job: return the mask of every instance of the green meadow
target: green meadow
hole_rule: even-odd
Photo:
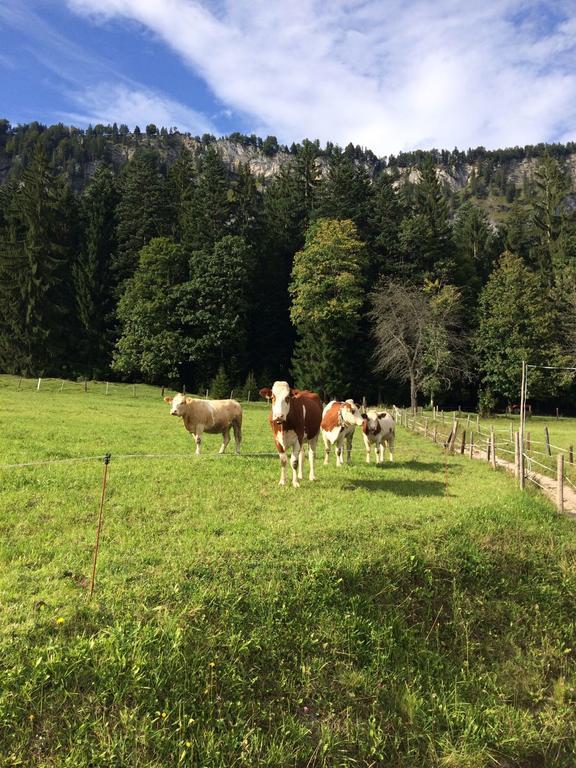
[[[46,381],[37,392],[34,383],[0,376],[0,765],[52,768],[233,767],[304,768],[348,766],[482,768],[573,766],[576,744],[576,522],[556,514],[551,504],[535,493],[518,491],[509,475],[461,456],[445,457],[441,448],[399,427],[394,463],[366,465],[359,435],[350,467],[322,466],[320,449],[316,483],[279,487],[279,468],[263,402],[245,406],[243,454],[218,456],[219,436],[205,436],[201,456],[195,458],[193,440],[161,399],[159,388],[87,385]],[[103,474],[103,454],[111,456],[94,598],[89,600],[89,584]]]

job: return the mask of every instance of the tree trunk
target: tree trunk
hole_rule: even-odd
[[[414,375],[410,374],[410,389],[411,405],[412,413],[415,414],[417,410],[417,394],[416,381]]]

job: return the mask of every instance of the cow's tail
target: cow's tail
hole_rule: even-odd
[[[232,425],[235,439],[237,445],[241,444],[242,436],[242,411],[240,410],[234,417],[232,421]]]

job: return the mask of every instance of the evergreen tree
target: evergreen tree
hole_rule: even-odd
[[[532,219],[537,237],[537,244],[534,250],[533,260],[538,266],[549,284],[553,283],[555,270],[564,268],[576,255],[574,248],[574,235],[575,227],[573,214],[569,213],[566,202],[570,189],[570,182],[557,161],[549,156],[545,156],[540,160],[534,177],[535,193],[532,199]]]
[[[383,173],[375,180],[369,217],[369,227],[372,258],[371,281],[375,280],[380,275],[400,276],[403,274],[399,235],[400,223],[405,214],[403,203],[394,186],[396,179],[392,173]]]
[[[186,216],[191,206],[197,179],[197,164],[192,154],[187,148],[183,147],[178,157],[169,170],[168,181],[169,193],[173,210],[173,238],[180,243],[184,237]]]
[[[7,371],[31,375],[65,371],[68,363],[66,355],[69,332],[70,295],[66,283],[67,273],[72,255],[69,249],[73,240],[73,232],[67,231],[74,219],[65,185],[50,172],[46,156],[42,149],[37,147],[30,164],[23,172],[18,184],[3,190],[3,210],[0,233],[0,367]]]
[[[361,235],[365,235],[366,231],[372,190],[369,177],[364,167],[356,164],[339,150],[331,156],[326,178],[319,183],[317,190],[317,201],[314,214],[316,218],[349,219],[353,221]]]
[[[177,288],[186,281],[187,273],[186,257],[181,247],[168,238],[154,238],[141,250],[138,266],[133,276],[125,284],[125,290],[119,302],[117,312],[122,333],[116,344],[112,368],[129,377],[142,377],[149,382],[176,381],[179,377],[179,365],[182,359],[183,340],[181,327],[175,315],[179,296]]]
[[[351,369],[352,354],[359,327],[359,315],[365,299],[364,276],[367,261],[365,245],[359,240],[356,226],[349,220],[320,219],[309,226],[304,248],[295,255],[289,292],[292,297],[291,318],[298,333],[298,338],[292,362],[295,382],[299,387],[317,389],[329,395],[343,396],[350,388],[354,373]]]
[[[210,143],[201,160],[197,179],[192,192],[190,204],[185,208],[183,215],[183,241],[190,253],[203,249],[211,250],[217,242],[230,232],[231,220],[231,205],[229,191],[229,185],[225,168],[221,158],[214,146]]]
[[[481,375],[482,401],[488,409],[498,402],[516,402],[519,396],[521,368],[523,359],[532,365],[547,365],[562,364],[562,348],[560,342],[560,322],[554,303],[540,275],[528,268],[518,256],[506,252],[490,277],[479,298],[479,325],[475,340],[475,347],[479,358]],[[553,393],[559,385],[558,378],[548,371],[533,371],[531,375],[530,397],[541,397]]]
[[[231,379],[238,380],[239,373],[246,368],[248,356],[248,320],[252,297],[253,255],[251,249],[241,237],[228,235],[216,242],[211,250],[195,251],[190,257],[188,281],[179,287],[177,292],[178,302],[174,318],[182,329],[183,336],[182,359],[189,364],[194,385],[204,384],[210,381],[222,365]]]
[[[83,341],[80,355],[85,372],[94,377],[102,376],[109,366],[112,348],[113,318],[115,305],[113,299],[113,286],[111,267],[116,249],[116,223],[115,210],[118,200],[118,190],[113,174],[107,167],[101,166],[96,172],[81,199],[81,225],[82,231],[80,252],[73,271],[78,319],[83,330]]]
[[[133,275],[136,269],[141,249],[153,238],[169,235],[173,228],[173,218],[170,197],[166,181],[160,170],[158,155],[155,151],[147,149],[138,152],[125,168],[120,185],[120,198],[117,208],[117,249],[113,264],[113,270],[119,293],[123,291],[125,281]]]
[[[460,206],[453,226],[454,238],[456,249],[456,263],[455,282],[459,285],[465,287],[467,293],[473,296],[477,295],[482,286],[487,280],[495,260],[503,250],[502,234],[493,231],[486,215],[479,206],[469,201]]]
[[[247,163],[240,166],[237,178],[232,185],[231,192],[231,233],[242,237],[245,241],[255,245],[259,242],[262,234],[262,203],[261,194],[257,188],[256,181]]]

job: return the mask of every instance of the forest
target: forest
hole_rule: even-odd
[[[180,387],[218,397],[233,391],[240,397],[279,378],[333,396],[412,404],[458,404],[488,412],[518,402],[520,362],[568,368],[574,364],[576,348],[576,220],[570,162],[575,145],[546,145],[490,151],[485,149],[417,151],[378,159],[369,149],[307,141],[286,148],[273,137],[229,135],[228,142],[282,161],[273,176],[256,177],[247,165],[229,165],[215,136],[187,137],[172,128],[99,126],[82,129],[33,123],[16,126],[0,121],[0,372],[23,375],[136,381]],[[530,401],[538,408],[572,410],[575,390],[571,371],[539,371],[531,377]],[[446,173],[467,167],[467,183],[457,190],[446,183]],[[521,161],[530,161],[530,171],[516,172]]]

